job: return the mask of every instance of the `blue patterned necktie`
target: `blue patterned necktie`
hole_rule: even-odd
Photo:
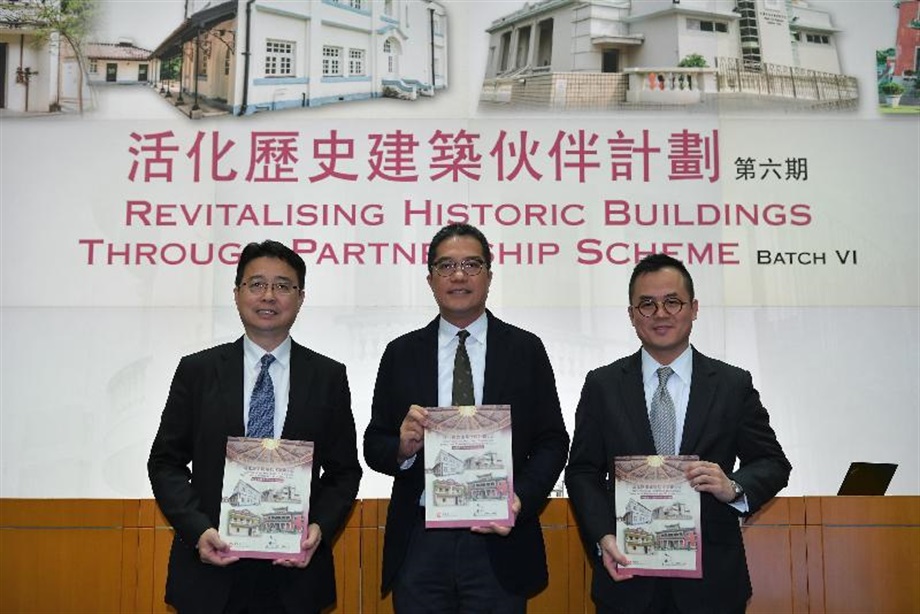
[[[251,397],[247,430],[247,436],[253,438],[274,438],[274,412],[275,408],[274,387],[269,371],[269,366],[276,359],[270,354],[265,354],[261,359],[261,369],[255,384]]]
[[[657,370],[659,385],[652,398],[650,416],[650,422],[657,453],[661,455],[671,455],[675,453],[676,415],[674,404],[667,388],[667,382],[673,371],[670,367],[662,367]]]

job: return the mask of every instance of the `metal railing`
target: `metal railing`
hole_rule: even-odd
[[[846,101],[858,99],[858,80],[854,77],[802,68],[762,62],[758,71],[745,67],[743,61],[737,58],[721,57],[717,59],[717,69],[718,89],[720,93],[745,93],[815,101]]]

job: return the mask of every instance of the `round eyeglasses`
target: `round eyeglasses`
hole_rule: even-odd
[[[432,267],[439,276],[444,277],[450,277],[458,270],[468,276],[475,276],[482,272],[485,265],[483,261],[476,259],[468,259],[460,262],[449,260],[443,260],[435,263]]]
[[[297,285],[292,284],[289,282],[277,282],[271,283],[259,280],[243,282],[239,285],[247,288],[250,293],[255,296],[264,296],[270,286],[274,294],[281,296],[289,296],[299,289]]]
[[[671,315],[677,315],[688,302],[675,297],[669,297],[660,302],[650,299],[642,299],[638,304],[633,307],[644,317],[649,318],[657,314],[660,305],[666,314]]]

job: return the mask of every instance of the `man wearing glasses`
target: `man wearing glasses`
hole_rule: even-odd
[[[566,481],[570,498],[582,536],[594,562],[592,596],[599,614],[624,613],[741,614],[752,593],[738,517],[755,512],[786,486],[791,467],[769,423],[769,418],[747,371],[707,357],[690,345],[690,333],[698,312],[692,278],[682,262],[660,253],[646,257],[634,267],[629,284],[629,318],[642,344],[641,351],[588,373],[576,412],[576,423]],[[628,557],[617,548],[615,509],[610,472],[614,456],[651,454],[696,454],[701,460],[690,464],[685,476],[701,495],[702,551],[702,580],[631,576]]]
[[[492,275],[491,254],[487,240],[479,230],[467,224],[453,224],[440,229],[429,244],[427,281],[439,308],[439,316],[422,329],[401,336],[388,345],[380,362],[374,393],[371,420],[364,436],[364,456],[371,469],[395,477],[387,517],[383,556],[382,589],[384,594],[392,589],[395,611],[400,614],[431,613],[525,613],[526,599],[547,584],[545,552],[538,515],[565,464],[568,442],[551,366],[541,340],[533,334],[503,322],[485,308]],[[424,529],[424,430],[427,418],[425,407],[470,404],[507,404],[511,405],[515,527],[510,528],[488,525],[471,529]],[[471,401],[456,402],[454,369],[459,353],[467,354],[472,373]]]
[[[336,601],[331,541],[344,524],[358,490],[362,470],[357,457],[356,436],[345,366],[292,341],[289,333],[304,300],[305,264],[300,256],[279,242],[248,243],[239,257],[233,295],[246,334],[238,340],[182,358],[175,374],[148,462],[148,472],[156,501],[175,531],[169,566],[165,600],[181,613],[318,612]],[[305,561],[240,559],[230,556],[218,526],[227,438],[241,436],[314,441],[308,530],[301,544]]]

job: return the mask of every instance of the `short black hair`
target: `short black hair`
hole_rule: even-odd
[[[260,243],[252,242],[246,245],[240,255],[236,271],[235,286],[239,287],[242,282],[243,272],[250,261],[262,257],[268,257],[282,260],[291,266],[297,273],[299,288],[303,291],[305,282],[306,265],[301,256],[288,247],[278,241],[266,240]]]
[[[427,266],[430,272],[433,267],[436,254],[437,248],[443,241],[451,237],[458,236],[469,236],[474,238],[481,244],[483,253],[485,260],[485,267],[489,269],[492,262],[492,256],[487,239],[479,229],[469,224],[463,223],[452,223],[441,228],[434,236],[429,244],[427,258]]]
[[[634,285],[637,279],[641,275],[658,271],[664,268],[672,268],[678,271],[682,276],[691,301],[693,301],[695,297],[693,280],[688,270],[681,261],[665,254],[652,254],[642,259],[634,268],[631,275],[628,288],[629,294],[629,304],[632,305]]]

